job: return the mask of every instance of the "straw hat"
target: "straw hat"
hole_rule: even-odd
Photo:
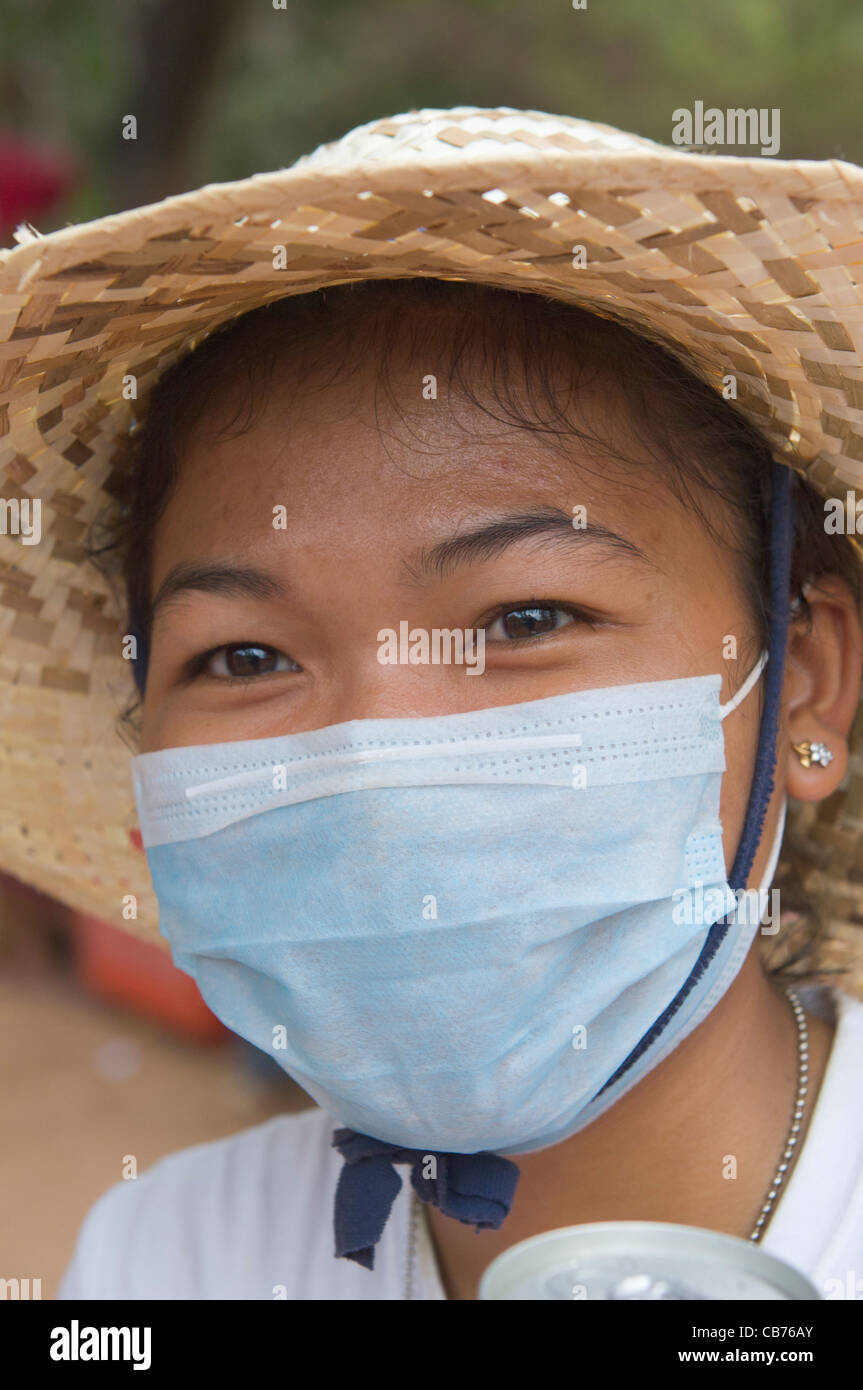
[[[161,943],[145,855],[133,844],[137,822],[126,746],[116,731],[116,716],[133,692],[131,663],[122,658],[122,607],[81,553],[87,526],[110,500],[113,445],[145,411],[148,390],[166,367],[220,324],[272,299],[366,277],[437,276],[550,294],[615,318],[674,345],[717,390],[729,372],[737,379],[738,406],[761,428],[778,457],[803,474],[826,499],[863,487],[863,170],[842,161],[797,161],[705,155],[665,146],[594,123],[539,112],[465,107],[415,111],[367,124],[280,171],[203,189],[47,235],[20,227],[16,247],[0,252],[0,499],[41,499],[41,539],[0,533],[0,868],[83,911]],[[863,715],[860,710],[845,786],[825,803],[789,806],[789,824],[813,849],[812,889],[829,892],[837,958],[856,957],[855,974],[844,986],[863,993]],[[137,917],[123,916],[129,893],[137,898]]]

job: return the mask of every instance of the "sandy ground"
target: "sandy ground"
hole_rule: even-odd
[[[302,1109],[314,1102],[269,1063],[241,1042],[203,1046],[174,1039],[161,1028],[112,1005],[88,997],[69,973],[6,960],[0,975],[0,1095],[2,1142],[0,1149],[0,1278],[42,1279],[41,1298],[52,1298],[71,1254],[80,1223],[93,1201],[121,1176],[125,1156],[134,1154],[140,1173],[164,1154],[250,1127],[276,1113]]]

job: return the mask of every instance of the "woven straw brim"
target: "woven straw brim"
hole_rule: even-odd
[[[120,657],[124,618],[104,581],[82,558],[87,527],[109,502],[116,442],[145,411],[148,392],[165,368],[223,322],[276,298],[369,277],[445,276],[547,294],[622,320],[671,345],[718,390],[727,373],[737,378],[738,406],[758,425],[779,458],[803,474],[826,499],[863,487],[863,171],[846,163],[719,157],[674,150],[594,124],[541,113],[462,108],[419,112],[371,123],[280,172],[202,189],[161,203],[32,239],[0,255],[0,498],[42,499],[41,543],[0,534],[0,728],[2,732],[0,867],[74,907],[156,940],[157,911],[143,854],[129,842],[136,820],[126,748],[114,729],[117,715],[133,693],[130,666]],[[830,895],[837,956],[856,958],[853,987],[863,994],[863,715],[860,709],[846,785],[825,804],[790,807],[789,826],[813,848],[811,886]],[[138,918],[123,918],[124,894],[137,896]],[[137,400],[124,399],[123,382],[131,373],[137,380]],[[574,248],[584,248],[584,266],[573,266]]]

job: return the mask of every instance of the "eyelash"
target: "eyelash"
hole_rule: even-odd
[[[574,624],[593,629],[599,625],[600,619],[579,606],[564,602],[531,599],[526,601],[501,605],[477,624],[477,629],[485,629],[500,618],[509,614],[534,608],[565,612],[574,619]],[[223,644],[199,654],[188,662],[183,673],[184,681],[191,682],[205,674],[204,669],[208,661],[217,654],[245,646],[254,647],[283,656],[288,655],[267,644],[250,641]],[[546,642],[553,633],[510,639],[503,644],[522,648]],[[241,676],[209,677],[223,685],[246,685],[259,680],[261,676]]]
[[[217,646],[206,651],[191,659],[183,669],[182,677],[183,683],[190,683],[202,676],[206,676],[204,668],[212,657],[235,648],[256,647],[263,651],[281,656],[287,655],[267,644],[250,641],[238,641]],[[228,675],[208,678],[224,686],[248,685],[261,679],[261,675],[241,677]],[[284,674],[282,673],[263,673],[267,674]]]
[[[565,612],[574,619],[573,626],[578,625],[592,629],[598,627],[601,621],[599,616],[582,607],[567,602],[543,599],[531,599],[500,605],[476,625],[484,629],[507,614],[534,608]],[[528,637],[508,639],[504,645],[520,647],[532,646],[547,641],[555,632]]]

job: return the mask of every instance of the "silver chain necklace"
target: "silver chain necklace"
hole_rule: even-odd
[[[798,1067],[797,1087],[792,1120],[785,1147],[755,1225],[748,1239],[755,1244],[759,1242],[783,1184],[801,1131],[808,1090],[808,1031],[804,1011],[794,990],[788,988],[785,992],[793,1009],[797,1027]],[[411,1188],[411,1208],[409,1216],[405,1287],[405,1300],[413,1300],[416,1255],[423,1204]]]
[[[798,1082],[791,1126],[787,1138],[786,1145],[758,1218],[749,1240],[756,1244],[761,1238],[768,1218],[776,1201],[779,1190],[784,1181],[791,1157],[796,1147],[801,1129],[808,1090],[808,1031],[804,1011],[794,990],[788,988],[785,992],[792,1006],[797,1026],[798,1056]]]

